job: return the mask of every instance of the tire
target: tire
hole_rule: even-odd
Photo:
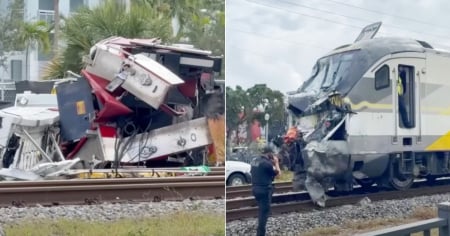
[[[227,185],[232,186],[236,186],[245,185],[246,183],[245,176],[243,174],[239,173],[234,173],[230,175],[227,181]]]

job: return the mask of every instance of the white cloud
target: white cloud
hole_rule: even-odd
[[[450,11],[450,3],[444,0],[432,1],[422,0],[412,3],[408,0],[390,1],[386,0],[374,1],[313,0],[309,1],[285,0],[264,0],[259,1],[245,0],[227,0],[226,5],[226,80],[228,86],[240,85],[247,89],[255,84],[265,83],[271,88],[285,92],[297,89],[308,76],[316,60],[332,49],[345,44],[352,43],[364,26],[377,21],[384,22],[378,35],[408,37],[423,40],[437,47],[450,49],[450,26],[445,26],[450,19],[446,13]],[[391,16],[347,6],[345,4],[353,5],[364,8],[389,14]],[[406,20],[402,17],[410,18],[414,20]],[[425,24],[419,22],[430,22]]]

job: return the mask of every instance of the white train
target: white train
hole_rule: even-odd
[[[404,38],[376,38],[372,35],[369,39],[356,41],[352,44],[339,47],[318,60],[311,76],[296,93],[290,96],[288,108],[294,116],[299,128],[306,133],[304,137],[307,144],[303,151],[303,162],[297,169],[297,173],[305,171],[309,174],[305,184],[308,190],[318,192],[317,196],[323,196],[323,189],[332,184],[336,189],[347,191],[352,189],[354,180],[365,186],[375,183],[401,190],[411,186],[415,178],[426,178],[433,180],[437,177],[450,174],[450,101],[447,97],[450,93],[450,53],[434,49],[426,42]]]

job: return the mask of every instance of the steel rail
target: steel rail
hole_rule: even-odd
[[[144,173],[155,172],[153,173],[162,172],[184,173],[193,173],[210,175],[211,174],[223,173],[225,172],[225,168],[221,167],[213,167],[215,168],[211,168],[209,172],[198,171],[194,170],[182,170],[179,168],[124,168],[118,169],[117,174],[123,173]],[[116,173],[114,169],[92,169],[92,172],[99,173],[110,173],[114,174]],[[91,171],[87,169],[73,169],[71,173],[68,174],[72,174],[85,173]]]
[[[272,197],[272,204],[291,202],[296,201],[294,202],[310,200],[310,195],[306,192],[291,192],[293,193],[274,194]],[[237,209],[256,206],[257,204],[253,196],[251,197],[236,199],[228,199],[227,197],[226,205],[226,209],[228,210]]]
[[[239,190],[235,190],[229,191],[229,189],[227,187],[226,193],[226,197],[227,199],[231,199],[241,197],[250,197],[252,196],[252,192],[251,187],[249,187],[244,189]],[[274,193],[284,193],[288,192],[293,191],[293,187],[292,185],[284,184],[283,185],[279,185],[274,187]]]
[[[226,189],[227,192],[242,191],[251,190],[251,185],[241,185],[239,186],[227,186]],[[292,186],[292,182],[277,182],[273,184],[275,187],[279,187]]]
[[[120,168],[119,171],[126,171],[131,170],[142,171],[153,170],[158,171],[173,170],[177,170],[181,171],[181,167],[154,167],[156,168],[150,167],[146,167],[128,166],[124,166]],[[218,166],[220,167],[213,166],[215,167],[210,167],[208,168],[212,171],[225,171],[225,167],[223,166]],[[114,169],[93,169],[96,170],[108,170],[110,171]],[[187,167],[195,169],[197,167]]]
[[[333,207],[351,204],[357,204],[364,198],[368,198],[372,201],[390,200],[410,198],[413,197],[450,193],[450,185],[438,185],[440,186],[419,187],[401,191],[383,191],[372,193],[365,193],[361,192],[358,194],[346,196],[342,196],[329,198],[326,202],[326,208],[321,208],[317,206],[310,200],[293,201],[275,204],[272,204],[272,215],[277,215],[285,213],[298,212],[307,212],[313,210],[323,210],[329,207]],[[250,199],[239,199],[228,201],[226,205],[227,209],[226,214],[226,220],[229,221],[252,217],[256,217],[258,208],[254,206],[254,199],[248,198]],[[240,200],[243,205],[238,206]],[[304,193],[296,193],[300,195]],[[244,207],[242,206],[248,204]]]
[[[4,188],[23,187],[32,187],[55,186],[94,185],[108,185],[131,184],[144,183],[148,184],[157,183],[187,182],[203,182],[220,181],[224,181],[224,176],[216,175],[218,176],[205,176],[173,177],[151,178],[122,178],[100,179],[79,179],[57,180],[50,180],[28,181],[0,181],[0,189]]]
[[[215,171],[208,172],[204,175],[209,176],[223,175],[225,174],[225,170],[219,170]]]
[[[152,202],[191,199],[220,199],[225,196],[224,181],[222,180],[211,179],[210,181],[203,181],[151,183],[129,183],[111,184],[77,185],[64,186],[59,184],[44,186],[36,186],[30,181],[30,186],[0,187],[0,206],[34,206],[38,204],[45,206],[68,204],[92,204],[106,202],[145,202],[150,201]]]

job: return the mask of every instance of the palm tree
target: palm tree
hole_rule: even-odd
[[[61,53],[60,58],[55,58],[51,64],[46,68],[43,77],[44,79],[59,78],[64,76],[65,71],[70,70],[77,72],[82,68],[82,56],[87,55],[91,47],[100,40],[113,36],[119,36],[133,38],[158,37],[165,41],[170,40],[171,36],[170,17],[154,8],[151,8],[148,4],[140,3],[131,4],[129,10],[127,10],[125,4],[120,1],[108,0],[103,2],[93,10],[86,7],[80,8],[76,13],[64,20],[64,25],[59,29],[65,41],[66,46]]]
[[[29,53],[31,49],[36,47],[36,43],[42,51],[46,53],[50,51],[50,29],[48,25],[45,21],[39,21],[35,22],[24,22],[21,27],[19,31],[19,37],[18,35],[19,43],[25,47],[26,55],[26,80],[29,80]]]
[[[184,30],[184,36],[189,40],[188,42],[199,48],[210,50],[212,51],[214,55],[219,55],[224,56],[225,52],[225,16],[224,1],[220,0],[203,0],[199,6],[198,14],[193,14],[190,20],[185,23]],[[222,71],[224,71],[225,64],[222,62]],[[222,72],[222,79],[224,79]]]
[[[193,15],[191,20],[185,24],[185,34],[189,39],[191,43],[198,47],[207,49],[212,50],[214,54],[219,55],[224,54],[225,24],[225,19],[224,6],[216,4],[215,5],[211,3],[211,5],[204,5],[204,10],[201,14]],[[215,2],[219,2],[218,0]]]
[[[170,7],[170,12],[169,10],[170,15],[179,27],[177,34],[176,33],[177,38],[184,36],[186,25],[192,18],[193,16],[197,16],[200,12],[200,1],[196,0],[187,0],[183,1],[173,0],[165,0]]]
[[[174,23],[173,27],[178,24],[179,28],[176,34],[175,40],[180,40],[181,38],[188,39],[184,42],[192,44],[199,48],[210,50],[216,55],[224,55],[225,51],[225,5],[223,0],[147,0],[133,0],[132,3],[137,4],[145,4],[169,15]],[[224,71],[224,63],[221,70]]]
[[[135,0],[131,3],[138,4],[145,4],[152,8],[169,15],[172,21],[172,27],[178,26],[178,31],[174,32],[177,39],[184,36],[184,30],[186,23],[192,19],[193,15],[199,15],[200,5],[205,0],[185,0],[181,1],[177,0]]]

